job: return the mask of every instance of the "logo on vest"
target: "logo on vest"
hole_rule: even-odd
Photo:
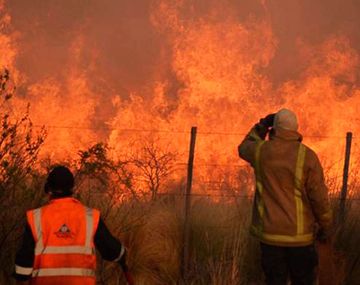
[[[55,235],[59,238],[71,238],[72,236],[72,232],[71,232],[69,227],[65,224],[64,223],[56,233],[55,231]]]

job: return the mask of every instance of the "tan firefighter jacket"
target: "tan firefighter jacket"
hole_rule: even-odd
[[[298,132],[281,129],[272,130],[269,140],[265,141],[258,136],[255,126],[238,147],[240,157],[250,163],[255,172],[256,184],[251,232],[263,242],[270,245],[289,246],[305,246],[313,243],[316,222],[325,232],[329,229],[332,222],[332,215],[329,204],[327,187],[324,182],[323,169],[315,152],[301,143],[302,137]]]

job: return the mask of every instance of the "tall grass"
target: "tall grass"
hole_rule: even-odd
[[[354,196],[354,200],[348,200],[346,207],[346,215],[344,220],[338,225],[334,247],[336,251],[335,261],[340,268],[339,273],[338,279],[342,279],[342,284],[347,285],[360,284],[360,200]]]
[[[187,280],[181,282],[180,270],[182,249],[183,201],[153,201],[151,206],[146,208],[146,214],[142,219],[143,224],[128,234],[121,235],[129,248],[129,261],[138,284],[212,284],[216,285],[255,284],[265,284],[260,264],[260,256],[258,242],[249,235],[249,226],[252,200],[242,199],[236,203],[232,201],[215,201],[210,199],[196,198],[192,202],[191,215],[190,272]],[[319,253],[322,267],[320,268],[323,278],[321,284],[356,284],[360,284],[360,225],[359,217],[360,205],[353,202],[347,205],[347,219],[337,228],[332,247],[328,245],[324,246],[319,245]],[[140,204],[133,207],[145,207]],[[329,283],[323,280],[330,280]]]
[[[250,284],[254,282],[259,282],[263,279],[261,274],[257,242],[249,235],[248,230],[250,215],[251,201],[243,199],[237,203],[230,201],[215,202],[209,199],[198,198],[193,200],[191,215],[190,270],[188,279],[182,282],[180,274],[182,249],[183,199],[169,200],[160,200],[153,202],[149,205],[138,202],[131,205],[132,212],[131,218],[139,224],[127,232],[119,233],[119,237],[127,246],[129,250],[129,264],[138,284],[224,284]],[[114,280],[114,266],[108,265],[99,276],[112,276]],[[104,278],[105,284],[119,284],[111,283],[110,278]],[[121,280],[121,273],[119,272],[116,279]]]
[[[138,285],[193,284],[205,285],[265,284],[260,265],[258,242],[251,237],[248,231],[251,215],[252,201],[246,198],[240,198],[236,201],[232,200],[215,201],[212,199],[193,197],[191,211],[190,271],[188,280],[182,282],[180,273],[183,244],[182,239],[184,201],[181,197],[171,198],[164,196],[158,200],[149,202],[139,201],[130,201],[112,204],[109,197],[94,194],[90,197],[79,195],[80,199],[86,201],[89,205],[100,209],[104,215],[105,221],[112,233],[116,236],[127,246],[129,266]],[[360,203],[357,199],[347,204],[347,215],[345,221],[337,229],[334,245],[334,250],[322,251],[325,262],[330,261],[328,267],[322,269],[327,274],[331,275],[336,284],[360,284]],[[98,276],[98,284],[126,284],[121,271],[117,265],[102,261],[99,257]],[[7,272],[0,275],[0,284],[14,284],[9,275],[11,271],[7,265]],[[12,249],[13,257],[16,251]]]
[[[198,199],[193,203],[192,214],[192,233],[191,250],[192,254],[191,263],[191,280],[195,284],[248,284],[255,275],[252,276],[252,272],[258,271],[258,262],[254,259],[257,255],[251,254],[256,251],[256,245],[248,233],[251,201],[242,198],[237,204],[232,201],[215,202],[208,199]]]

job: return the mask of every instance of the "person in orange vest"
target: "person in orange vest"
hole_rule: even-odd
[[[266,284],[271,285],[286,285],[289,276],[293,285],[312,285],[316,277],[316,267],[318,263],[318,259],[314,244],[316,238],[321,242],[325,243],[329,238],[332,221],[332,213],[329,205],[328,190],[325,184],[323,170],[316,153],[302,143],[302,137],[298,131],[298,122],[295,114],[287,109],[283,109],[275,114],[271,114],[260,120],[251,130],[238,147],[240,157],[251,164],[254,169],[256,181],[256,186],[252,219],[251,232],[260,242],[262,267],[265,274]],[[265,139],[269,133],[269,140]],[[313,230],[318,227],[317,233]]]
[[[111,234],[100,217],[99,211],[85,206],[72,196],[74,183],[74,176],[67,167],[57,166],[49,173],[45,186],[45,191],[50,197],[49,203],[42,207],[27,212],[27,221],[22,244],[17,253],[15,263],[15,272],[14,276],[20,284],[29,283],[38,285],[96,285],[96,256],[95,249],[97,249],[105,260],[116,262],[127,272],[125,247],[115,238]]]

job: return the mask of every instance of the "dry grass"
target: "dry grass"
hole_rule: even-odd
[[[259,267],[258,254],[253,254],[258,250],[257,243],[248,234],[249,217],[251,202],[247,200],[238,201],[238,203],[218,203],[205,199],[194,199],[191,214],[192,234],[190,256],[190,269],[189,280],[180,282],[181,255],[183,246],[182,241],[183,214],[182,210],[183,202],[180,198],[178,201],[160,201],[154,202],[144,210],[146,215],[138,208],[145,208],[142,203],[134,204],[132,219],[139,220],[134,214],[140,215],[141,223],[126,233],[121,233],[120,237],[129,248],[129,263],[136,280],[137,284],[183,284],[249,284],[253,281],[257,282],[262,279]],[[101,275],[114,276],[114,266],[109,266],[103,269],[109,272]],[[122,278],[118,273],[117,280]],[[111,282],[106,277],[106,282]]]
[[[119,205],[114,205],[106,217],[106,222],[113,233],[121,239],[129,249],[129,264],[137,284],[156,285],[183,284],[215,285],[264,284],[260,266],[258,243],[247,233],[251,215],[251,201],[246,199],[235,201],[216,201],[200,198],[194,198],[191,210],[191,227],[192,231],[190,271],[189,278],[185,283],[180,281],[180,265],[182,251],[183,203],[182,199],[165,199],[152,202],[130,202]],[[342,225],[338,228],[334,245],[335,250],[324,249],[321,254],[326,257],[321,259],[329,264],[321,267],[323,275],[331,276],[331,282],[321,284],[360,284],[360,222],[359,218],[360,210],[360,201],[347,205],[347,217]],[[125,284],[121,270],[117,266],[107,262],[99,261],[98,284],[120,285]],[[97,197],[90,201],[91,206],[99,207],[105,212],[108,202],[100,201]],[[13,284],[7,275],[1,274],[0,279],[0,284]]]
[[[142,227],[133,232],[129,238],[130,254],[131,254],[130,265],[133,270],[138,285],[145,284],[175,284],[179,277],[181,247],[179,242],[181,239],[181,234],[180,221],[175,211],[166,205],[161,204],[155,205],[150,209],[149,215],[145,216],[146,224]]]
[[[248,228],[250,220],[251,201],[244,199],[235,203],[229,202],[215,202],[211,200],[195,198],[193,202],[191,213],[191,223],[192,233],[190,270],[189,279],[184,282],[180,282],[180,264],[182,248],[182,201],[162,202],[156,202],[146,209],[147,213],[142,225],[126,234],[120,235],[130,248],[130,264],[138,284],[187,284],[212,285],[264,284],[260,266],[258,242],[249,235]],[[321,275],[327,277],[319,284],[360,284],[360,266],[359,261],[360,251],[359,242],[360,234],[359,213],[360,207],[356,205],[348,206],[348,216],[344,223],[337,231],[333,247],[321,246],[319,253],[321,257]],[[134,213],[142,212],[138,209]]]
[[[346,209],[346,216],[343,222],[339,226],[337,230],[336,239],[334,243],[334,257],[337,279],[339,280],[339,284],[349,285],[356,284],[360,284],[360,200],[354,200],[348,202]]]

